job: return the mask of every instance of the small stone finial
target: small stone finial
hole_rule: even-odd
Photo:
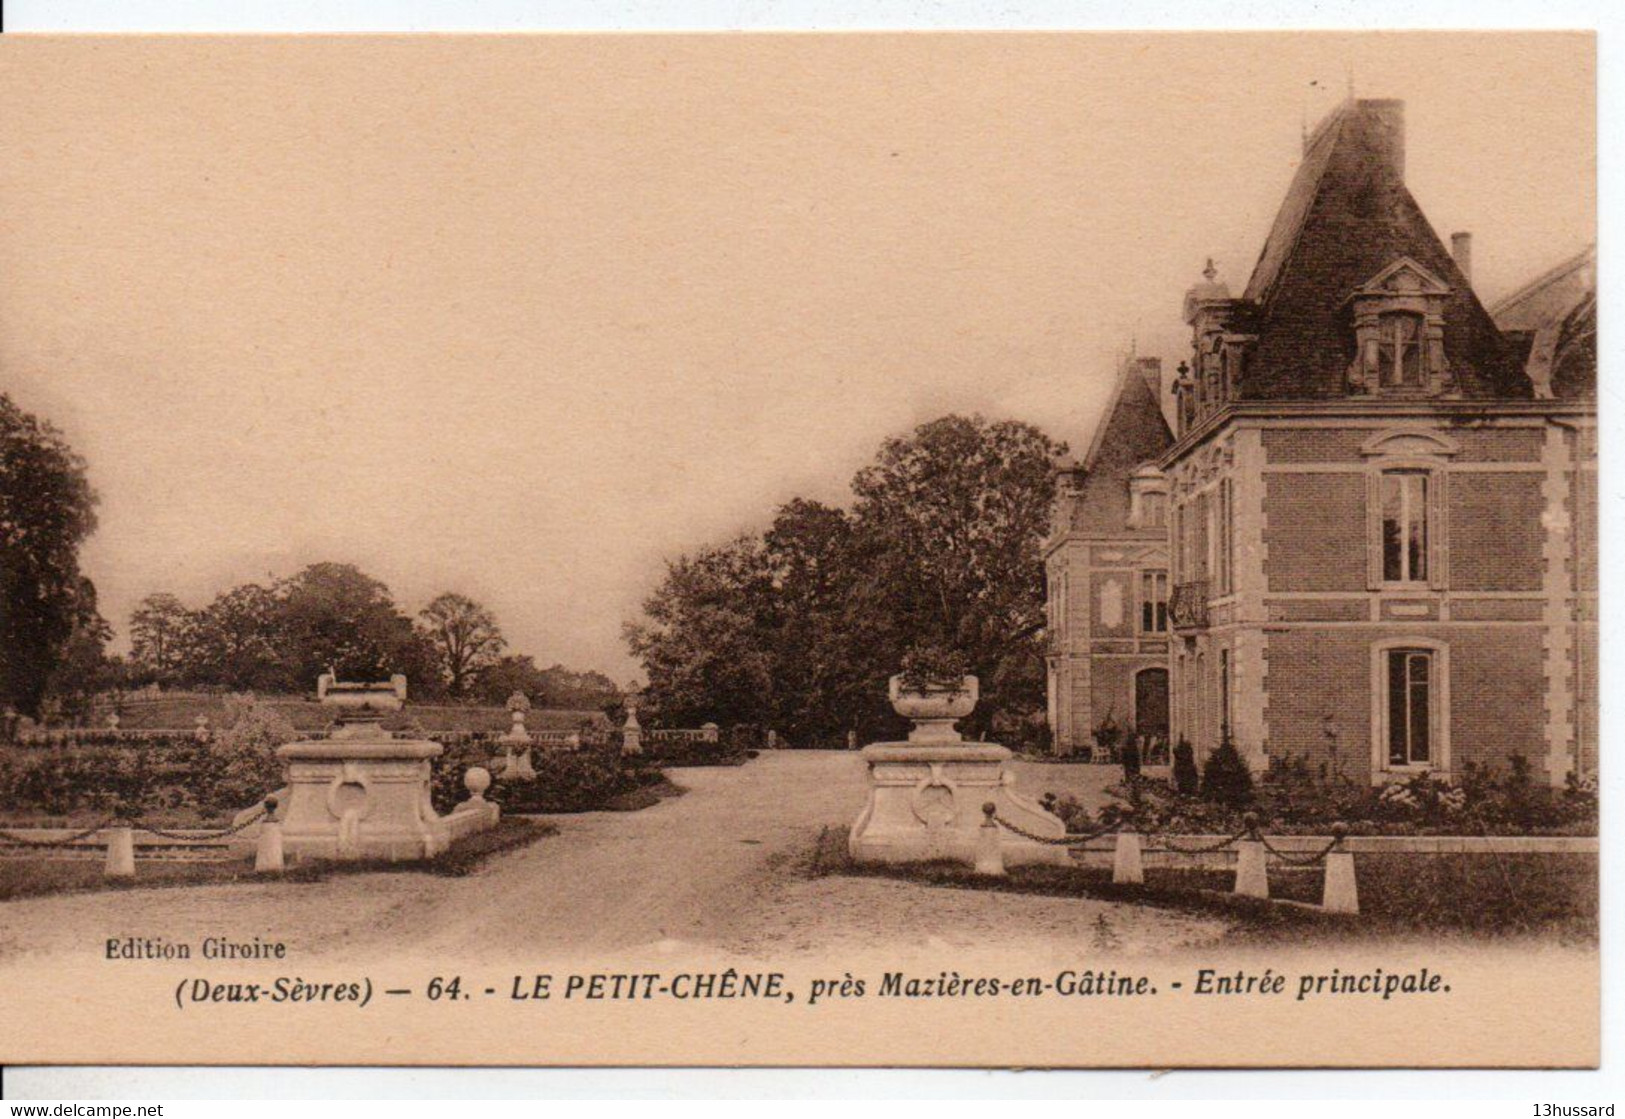
[[[1342,821],[1337,821],[1332,826],[1330,830],[1334,838],[1339,842],[1346,838],[1349,833],[1348,825]]]
[[[483,800],[485,792],[489,789],[492,782],[491,773],[486,769],[479,766],[472,766],[466,772],[464,778],[464,784],[472,800],[477,802]]]
[[[265,814],[268,819],[274,816],[278,803],[277,796],[270,795],[265,798],[263,802]]]
[[[1205,267],[1202,273],[1205,280],[1210,283],[1216,280],[1218,273],[1214,260],[1211,256],[1207,258]]]
[[[985,817],[984,826],[995,826],[995,818],[997,810],[995,802],[991,801],[986,801],[982,806],[982,811]]]

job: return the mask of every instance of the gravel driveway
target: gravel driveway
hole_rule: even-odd
[[[1081,948],[1151,951],[1209,941],[1224,930],[1222,921],[1112,903],[934,888],[892,880],[809,876],[801,872],[823,826],[848,827],[865,799],[865,765],[856,753],[785,751],[766,753],[743,767],[673,770],[688,794],[634,814],[599,813],[554,817],[560,834],[500,857],[466,879],[399,873],[339,878],[312,884],[254,884],[55,896],[0,903],[0,959],[41,952],[98,951],[108,937],[133,935],[194,941],[207,934],[282,939],[300,959],[368,956],[408,946],[455,958],[493,954],[598,955],[634,950],[723,949],[744,955],[780,958],[849,946],[1000,946],[1062,957]],[[1116,769],[1017,764],[1021,788],[1036,795],[1049,788],[1094,798]]]

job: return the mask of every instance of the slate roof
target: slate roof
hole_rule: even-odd
[[[1594,397],[1596,388],[1596,245],[1592,245],[1531,281],[1495,304],[1490,313],[1499,327],[1526,354],[1536,347],[1537,339],[1544,339],[1550,354],[1552,390],[1557,398]]]
[[[1354,290],[1401,257],[1409,257],[1444,281],[1453,291],[1446,303],[1445,351],[1464,396],[1471,398],[1529,397],[1531,389],[1514,354],[1404,184],[1403,102],[1370,99],[1345,101],[1313,134],[1242,297],[1252,307],[1247,328],[1258,335],[1256,350],[1241,383],[1241,396],[1251,399],[1311,399],[1347,396],[1345,374],[1354,351],[1347,299]]]
[[[1115,388],[1082,464],[1083,476],[1077,498],[1072,506],[1071,530],[1101,536],[1134,534],[1127,526],[1130,478],[1136,467],[1159,458],[1175,441],[1159,402],[1138,361],[1130,360],[1122,363]],[[1145,530],[1146,535],[1161,537],[1166,529],[1154,528]]]

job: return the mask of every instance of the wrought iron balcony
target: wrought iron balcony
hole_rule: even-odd
[[[1186,629],[1205,629],[1209,623],[1208,611],[1209,581],[1204,579],[1179,584],[1174,587],[1169,607],[1173,627],[1177,630]]]

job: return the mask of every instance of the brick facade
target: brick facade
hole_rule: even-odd
[[[1184,302],[1194,348],[1175,385],[1178,434],[1154,462],[1166,486],[1168,517],[1160,550],[1140,537],[1116,569],[1064,522],[1047,552],[1054,617],[1051,715],[1059,749],[1079,748],[1092,721],[1122,702],[1134,672],[1152,663],[1119,614],[1142,564],[1167,563],[1171,591],[1167,650],[1171,731],[1205,755],[1228,735],[1255,769],[1291,755],[1360,781],[1380,782],[1424,772],[1451,780],[1470,762],[1505,768],[1516,755],[1552,785],[1597,772],[1595,295],[1588,254],[1552,271],[1489,314],[1478,302],[1467,270],[1436,237],[1403,183],[1403,105],[1392,101],[1349,101],[1316,131],[1243,296],[1234,300],[1211,264]],[[1057,522],[1080,504],[1063,490]],[[1130,475],[1109,477],[1119,500]],[[1120,449],[1118,463],[1144,454]]]

